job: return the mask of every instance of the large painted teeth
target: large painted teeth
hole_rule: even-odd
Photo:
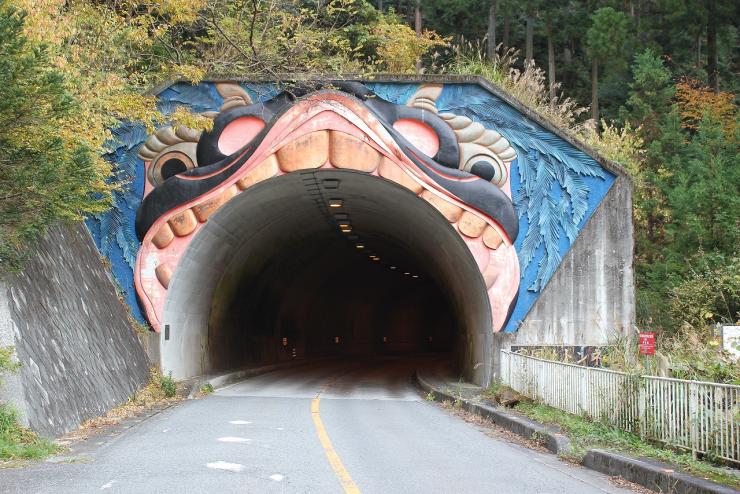
[[[495,229],[488,225],[483,234],[483,241],[488,248],[496,250],[502,244],[503,240],[500,234]]]
[[[303,169],[319,168],[327,162],[329,157],[329,131],[324,130],[306,134],[285,145],[277,151],[277,155],[281,170],[287,173]]]
[[[192,209],[195,216],[200,222],[206,222],[209,217],[218,209],[238,193],[236,186],[231,186],[220,194],[193,207]]]
[[[412,192],[417,195],[422,192],[423,188],[422,185],[414,180],[390,159],[383,157],[379,166],[379,175],[382,177],[392,181],[408,189]]]
[[[373,172],[378,168],[381,157],[381,154],[363,140],[349,134],[337,131],[332,131],[330,141],[330,157],[332,165],[339,168],[353,169],[369,173]]]
[[[253,185],[274,176],[278,174],[279,170],[279,164],[275,154],[271,155],[251,170],[242,178],[237,183],[237,185],[240,190],[244,190]]]
[[[165,223],[157,232],[152,238],[152,242],[157,248],[162,249],[168,246],[174,238],[174,233],[172,229],[168,223]]]
[[[176,236],[181,237],[187,236],[194,231],[198,224],[197,218],[196,217],[192,210],[188,209],[171,217],[168,221],[168,223]]]
[[[171,268],[166,264],[161,264],[155,268],[155,274],[157,279],[164,288],[167,289],[171,278],[173,273]]]
[[[467,211],[464,211],[458,223],[459,230],[465,235],[472,238],[477,238],[483,233],[487,225],[487,223],[481,218]]]
[[[374,172],[378,167],[383,156],[364,140],[344,132],[323,130],[306,134],[281,147],[277,152],[276,156],[280,170],[287,173],[303,169],[309,169],[323,167],[329,161],[335,168],[351,169],[369,173]]]
[[[421,197],[431,204],[436,209],[451,223],[457,222],[463,213],[463,209],[456,205],[438,196],[427,190],[425,190],[421,193]]]

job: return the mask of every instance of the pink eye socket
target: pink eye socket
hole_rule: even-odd
[[[225,155],[230,155],[242,148],[251,141],[265,126],[265,122],[257,117],[248,116],[235,119],[226,126],[221,133],[218,140],[218,150]]]
[[[431,126],[419,120],[413,119],[400,119],[393,123],[393,128],[403,135],[413,145],[427,156],[432,157],[436,155],[439,149],[439,138],[437,134]]]

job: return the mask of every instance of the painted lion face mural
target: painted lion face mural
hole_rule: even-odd
[[[147,169],[144,197],[136,217],[136,229],[141,245],[133,275],[139,300],[153,328],[158,332],[170,281],[187,246],[219,208],[260,181],[305,169],[350,169],[395,182],[435,207],[457,231],[475,259],[487,289],[494,331],[499,331],[507,321],[519,287],[520,269],[513,243],[518,234],[518,218],[511,200],[510,168],[517,155],[509,142],[497,132],[463,116],[438,112],[436,104],[443,85],[429,84],[421,86],[404,106],[385,101],[359,82],[333,82],[330,89],[307,88],[282,93],[267,101],[254,103],[241,86],[230,83],[215,84],[224,101],[209,132],[201,133],[182,127],[164,127],[148,138],[138,151]]]

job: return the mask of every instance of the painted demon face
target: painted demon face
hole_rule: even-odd
[[[494,332],[501,330],[508,318],[519,287],[519,264],[513,243],[518,233],[518,219],[511,200],[510,165],[517,155],[507,140],[497,132],[463,116],[438,112],[436,103],[443,85],[430,84],[420,87],[404,106],[384,101],[359,82],[333,82],[331,90],[306,89],[280,94],[266,102],[254,103],[240,85],[225,83],[215,85],[225,102],[214,117],[213,130],[202,134],[183,127],[160,129],[143,144],[139,152],[146,165],[145,197],[137,214],[136,231],[142,243],[135,270],[135,286],[150,323],[158,332],[169,282],[187,246],[217,209],[256,183],[275,176],[306,169],[333,168],[355,170],[395,182],[430,203],[453,225],[472,253],[483,276],[491,307]]]

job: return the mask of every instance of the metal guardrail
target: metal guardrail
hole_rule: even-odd
[[[567,412],[588,417],[666,444],[692,451],[695,456],[700,453],[714,456],[740,465],[740,386],[648,376],[638,376],[606,369],[594,368],[530,357],[501,349],[501,381],[523,395]]]

